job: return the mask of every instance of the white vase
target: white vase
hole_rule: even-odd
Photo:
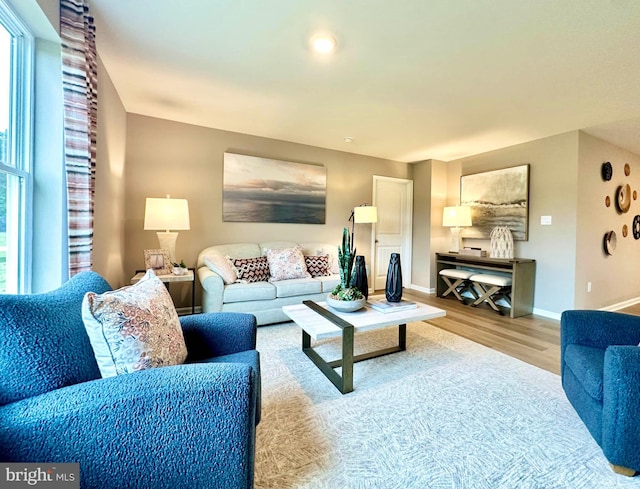
[[[514,258],[513,238],[510,229],[505,226],[497,226],[492,229],[490,236],[491,240],[491,250],[490,257],[495,258],[499,258],[510,259]]]

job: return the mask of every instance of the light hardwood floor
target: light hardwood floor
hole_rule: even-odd
[[[405,290],[403,298],[416,300],[446,310],[446,317],[428,321],[429,323],[446,330],[556,374],[560,374],[560,336],[559,321],[532,315],[512,319],[507,316],[501,316],[486,305],[475,307],[466,306],[454,298],[439,298],[434,295]]]

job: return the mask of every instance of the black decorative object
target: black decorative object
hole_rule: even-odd
[[[385,294],[388,302],[400,302],[402,298],[402,276],[400,254],[398,253],[391,253],[387,276]]]
[[[352,282],[351,286],[358,288],[365,298],[368,298],[368,280],[366,270],[365,257],[362,255],[357,255],[355,258],[355,262],[353,275]]]
[[[633,224],[632,229],[633,236],[636,240],[640,239],[640,215],[636,215],[633,220]]]
[[[613,171],[613,170],[612,166],[610,162],[604,162],[602,165],[601,170],[601,174],[604,181],[610,181],[612,177]]]

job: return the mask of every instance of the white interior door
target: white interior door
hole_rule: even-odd
[[[411,260],[413,189],[413,184],[412,180],[373,176],[373,203],[377,208],[378,220],[374,227],[372,248],[374,260],[372,265],[373,283],[376,290],[384,290],[386,283],[386,276],[391,253],[400,253],[404,287],[411,282]]]

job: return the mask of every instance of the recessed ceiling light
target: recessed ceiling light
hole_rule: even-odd
[[[335,38],[329,35],[323,35],[315,35],[311,41],[311,45],[314,51],[320,54],[330,54],[335,50],[337,43]]]
[[[353,138],[351,137],[344,137],[344,142],[347,143],[351,143],[353,142]]]

